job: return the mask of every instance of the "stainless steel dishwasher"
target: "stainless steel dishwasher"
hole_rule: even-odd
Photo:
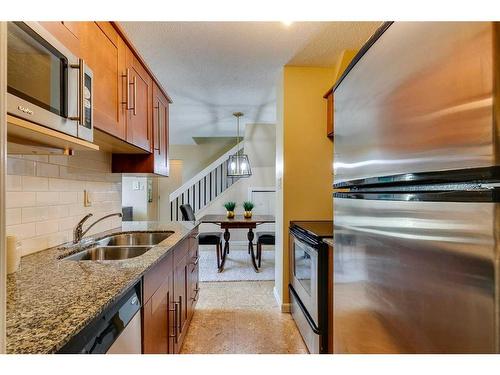
[[[142,354],[141,323],[141,284],[138,283],[121,296],[117,301],[107,308],[97,317],[69,341],[58,353],[77,354]]]

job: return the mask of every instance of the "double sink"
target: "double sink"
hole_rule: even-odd
[[[142,255],[174,233],[173,231],[168,231],[164,232],[135,232],[112,235],[101,239],[95,242],[95,246],[90,248],[65,257],[62,259],[75,261],[86,260],[96,261],[107,260],[121,260],[133,258]]]

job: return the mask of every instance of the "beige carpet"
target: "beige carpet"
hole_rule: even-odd
[[[251,257],[245,247],[241,246],[232,246],[226,260],[223,272],[217,273],[217,261],[214,246],[200,246],[199,275],[199,280],[203,282],[226,281],[257,281],[274,280],[275,276],[275,254],[272,247],[267,247],[263,249],[261,267],[258,273],[254,270],[251,261]]]

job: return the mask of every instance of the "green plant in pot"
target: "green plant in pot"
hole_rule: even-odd
[[[230,218],[234,218],[235,214],[234,211],[236,206],[236,202],[229,201],[229,202],[224,203],[224,207],[226,208],[227,212],[227,217]]]
[[[254,207],[255,206],[253,202],[249,201],[245,201],[244,203],[243,201],[243,207],[245,211],[244,213],[244,217],[247,218],[251,218],[252,216],[252,210]]]

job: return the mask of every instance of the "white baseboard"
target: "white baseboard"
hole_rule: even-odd
[[[280,305],[281,312],[286,313],[290,313],[291,311],[291,305],[288,303],[282,303],[282,301],[276,288],[276,286],[274,286],[273,289],[274,296],[278,304],[279,307]]]

